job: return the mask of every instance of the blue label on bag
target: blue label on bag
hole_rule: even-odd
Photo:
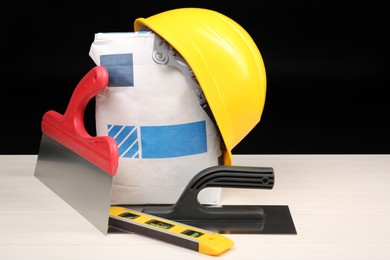
[[[134,82],[133,59],[133,53],[127,53],[123,54],[100,55],[100,64],[107,69],[109,75],[109,79],[108,86],[111,87],[117,87],[130,86],[130,87],[134,86]]]
[[[120,157],[133,158],[139,158],[139,152],[138,137],[137,128],[134,126],[108,125],[108,134],[115,139],[118,145],[118,149]]]
[[[134,126],[108,125],[108,135],[114,138],[117,142],[120,156],[127,158],[169,158],[192,155],[207,152],[207,146],[206,125],[205,121],[183,124],[159,126],[142,126],[138,129]],[[141,151],[142,156],[139,155]]]

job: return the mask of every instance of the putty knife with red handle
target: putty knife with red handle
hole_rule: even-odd
[[[108,136],[92,136],[86,131],[84,123],[84,113],[87,105],[91,99],[106,88],[109,79],[107,70],[101,66],[95,66],[79,82],[74,91],[64,114],[51,110],[45,113],[42,120],[42,137],[34,175],[43,183],[106,235],[108,231],[108,223],[111,198],[112,181],[118,166],[118,150],[116,141]]]

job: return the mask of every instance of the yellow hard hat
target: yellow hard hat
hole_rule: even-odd
[[[229,17],[212,10],[200,8],[180,8],[167,11],[145,18],[135,19],[134,26],[135,31],[151,30],[157,34],[173,47],[185,60],[193,72],[205,96],[223,140],[223,165],[232,165],[232,150],[259,122],[263,111],[266,93],[266,73],[262,57],[257,46],[247,31]]]

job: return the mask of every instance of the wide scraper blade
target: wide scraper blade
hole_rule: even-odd
[[[112,176],[99,168],[71,150],[67,148],[43,133],[35,171],[35,176],[48,187],[101,231],[106,235],[108,231],[108,219],[110,206],[112,182]]]
[[[115,140],[107,136],[92,137],[86,131],[84,125],[84,113],[87,103],[93,97],[107,86],[108,74],[104,67],[96,66],[80,81],[73,93],[64,115],[51,110],[45,113],[42,120],[42,137],[34,175],[36,177],[102,232],[107,235],[111,197],[112,181],[118,167],[118,150]]]

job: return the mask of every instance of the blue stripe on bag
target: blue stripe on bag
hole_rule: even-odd
[[[126,53],[124,54],[120,54],[100,55],[100,61],[101,65],[107,69],[109,75],[109,79],[108,86],[111,87],[121,87],[126,86],[130,87],[134,86],[133,58],[133,53]]]
[[[167,158],[183,156],[197,154],[207,152],[207,142],[205,121],[201,121],[197,122],[177,125],[161,126],[141,126],[140,130],[141,134],[142,154],[142,158]]]
[[[119,131],[124,127],[120,125],[108,125],[108,135],[112,137],[115,137]]]
[[[108,125],[108,135],[114,138],[117,143],[118,147],[119,154],[121,157],[132,158],[139,158],[139,152],[138,139],[137,130],[135,126]]]
[[[201,121],[191,123],[174,125],[160,126],[141,126],[140,130],[142,153],[142,158],[170,158],[197,154],[207,152],[207,142],[205,121]],[[118,145],[119,156],[127,158],[140,158],[140,149],[137,128],[134,126],[108,125],[108,135],[114,138]]]

